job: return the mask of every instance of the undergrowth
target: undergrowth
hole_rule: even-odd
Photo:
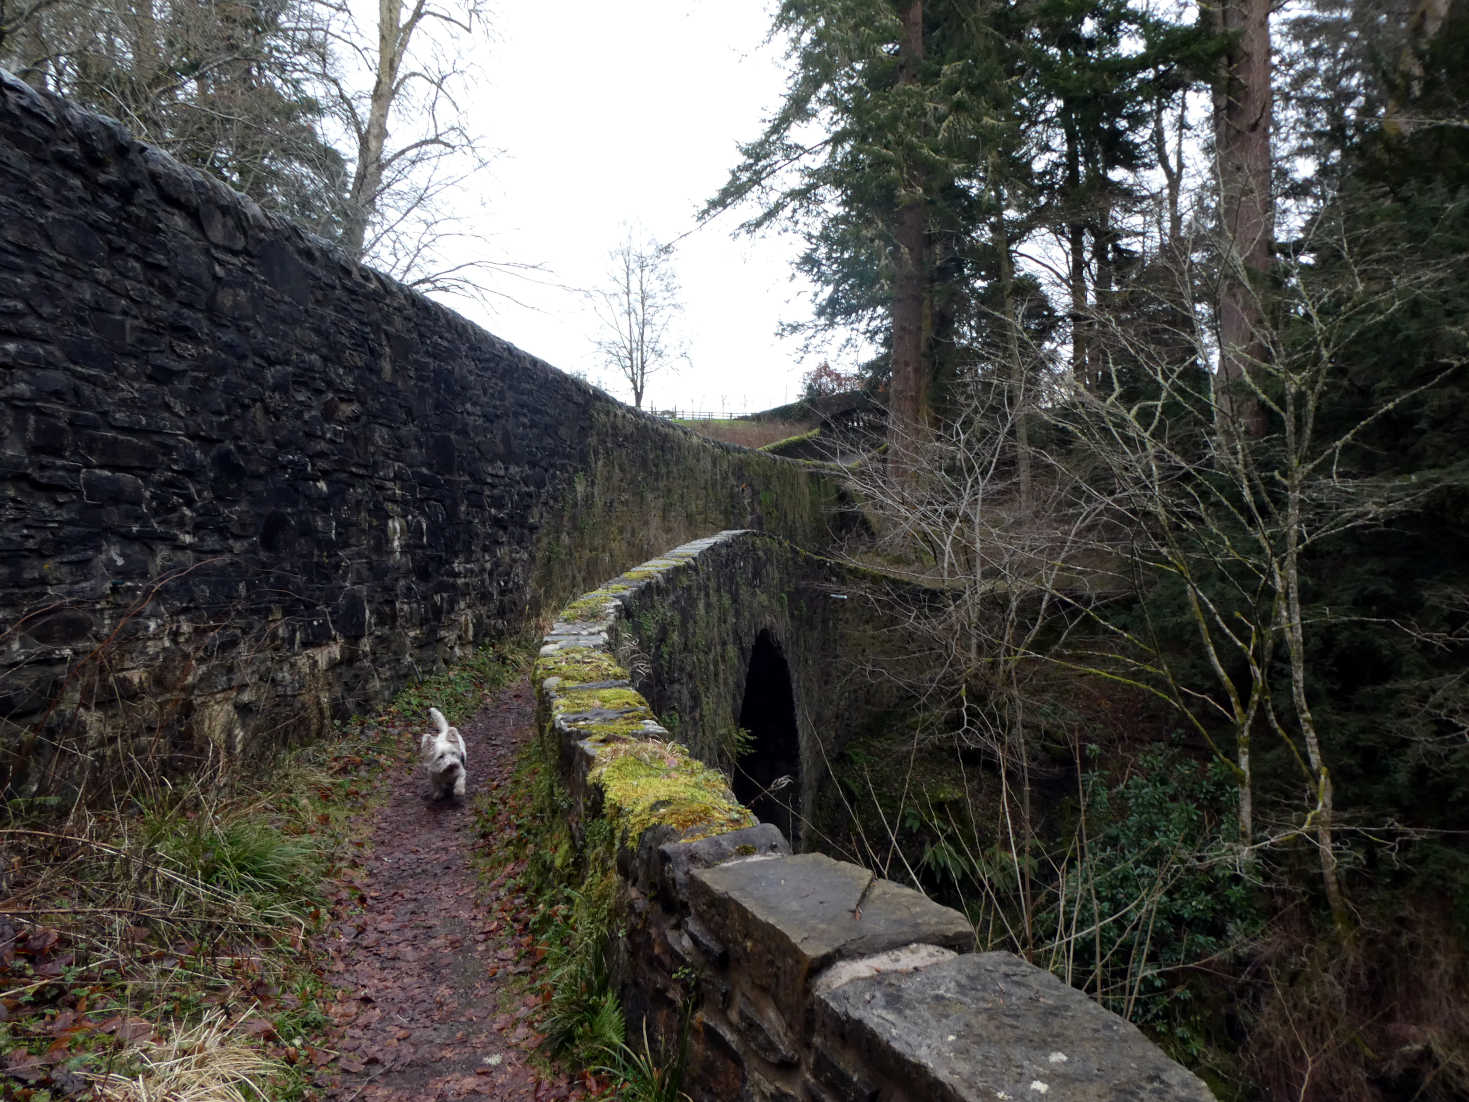
[[[615,831],[603,819],[587,823],[579,845],[570,828],[570,798],[558,779],[553,756],[541,745],[525,750],[516,771],[512,794],[497,807],[479,806],[485,874],[499,881],[510,880],[529,902],[533,912],[527,923],[542,961],[527,995],[538,1007],[536,1022],[547,1058],[576,1072],[598,1096],[628,1102],[680,1102],[687,1097],[681,1090],[684,1039],[674,1052],[666,1052],[643,1032],[638,1042],[629,1043],[623,1010],[613,984],[611,950],[621,933],[615,867]]]
[[[330,1055],[319,1049],[330,995],[312,955],[310,937],[328,921],[326,888],[382,792],[381,777],[401,759],[402,729],[418,729],[430,701],[461,723],[487,694],[524,665],[519,651],[483,650],[463,665],[403,693],[380,715],[339,724],[331,739],[292,751],[256,778],[151,779],[104,807],[76,806],[63,820],[37,802],[7,804],[0,819],[0,849],[7,855],[0,886],[0,1095],[16,1102],[53,1102],[70,1097],[152,1101],[195,1098],[219,1102],[289,1102],[310,1097],[316,1067]]]

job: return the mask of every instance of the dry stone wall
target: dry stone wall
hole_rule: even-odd
[[[369,269],[126,134],[115,122],[76,110],[0,72],[0,697],[0,785],[12,797],[127,781],[127,769],[193,768],[325,733],[334,717],[371,707],[470,648],[524,631],[570,595],[660,549],[729,524],[771,528],[806,544],[823,540],[833,491],[800,465],[714,444],[623,406]]]
[[[683,546],[612,580],[568,606],[543,642],[535,673],[542,750],[561,767],[574,838],[612,837],[618,878],[614,973],[633,1037],[643,1022],[668,1053],[685,1045],[683,1090],[697,1102],[1041,1102],[1205,1102],[1212,1097],[1202,1082],[1168,1059],[1135,1028],[1047,973],[1006,952],[976,953],[974,931],[965,916],[854,865],[816,853],[793,854],[783,833],[741,807],[721,774],[679,745],[639,691],[627,667],[641,658],[636,627],[658,600],[678,609],[705,598],[707,577],[737,574],[799,589],[796,577],[767,572],[769,541],[746,532],[725,532]],[[684,675],[672,648],[664,652],[662,676],[716,687],[707,714],[729,706],[719,670],[701,646],[691,645]]]

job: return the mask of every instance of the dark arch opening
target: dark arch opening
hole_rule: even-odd
[[[798,842],[801,785],[799,737],[789,668],[782,652],[768,630],[762,630],[753,645],[738,722],[751,738],[734,765],[733,793],[762,820],[777,825],[794,847]]]

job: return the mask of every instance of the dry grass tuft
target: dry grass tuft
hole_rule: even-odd
[[[283,1066],[266,1055],[241,1031],[247,1019],[227,1020],[222,1013],[214,1012],[192,1027],[177,1031],[162,1042],[145,1041],[127,1054],[141,1071],[132,1077],[115,1074],[87,1075],[87,1079],[103,1102],[268,1102],[267,1084],[279,1075]]]

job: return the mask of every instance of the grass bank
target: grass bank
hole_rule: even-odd
[[[330,997],[312,941],[345,891],[334,884],[364,841],[367,812],[382,798],[385,771],[398,761],[405,732],[419,729],[428,700],[439,704],[454,722],[464,722],[490,693],[524,667],[524,651],[483,650],[460,667],[406,691],[383,713],[338,725],[331,739],[288,753],[259,778],[201,778],[186,783],[155,780],[105,807],[74,808],[66,814],[16,803],[6,806],[0,829],[0,1097],[26,1102],[79,1098],[288,1102],[310,1096],[316,1070],[333,1056],[321,1047]]]

